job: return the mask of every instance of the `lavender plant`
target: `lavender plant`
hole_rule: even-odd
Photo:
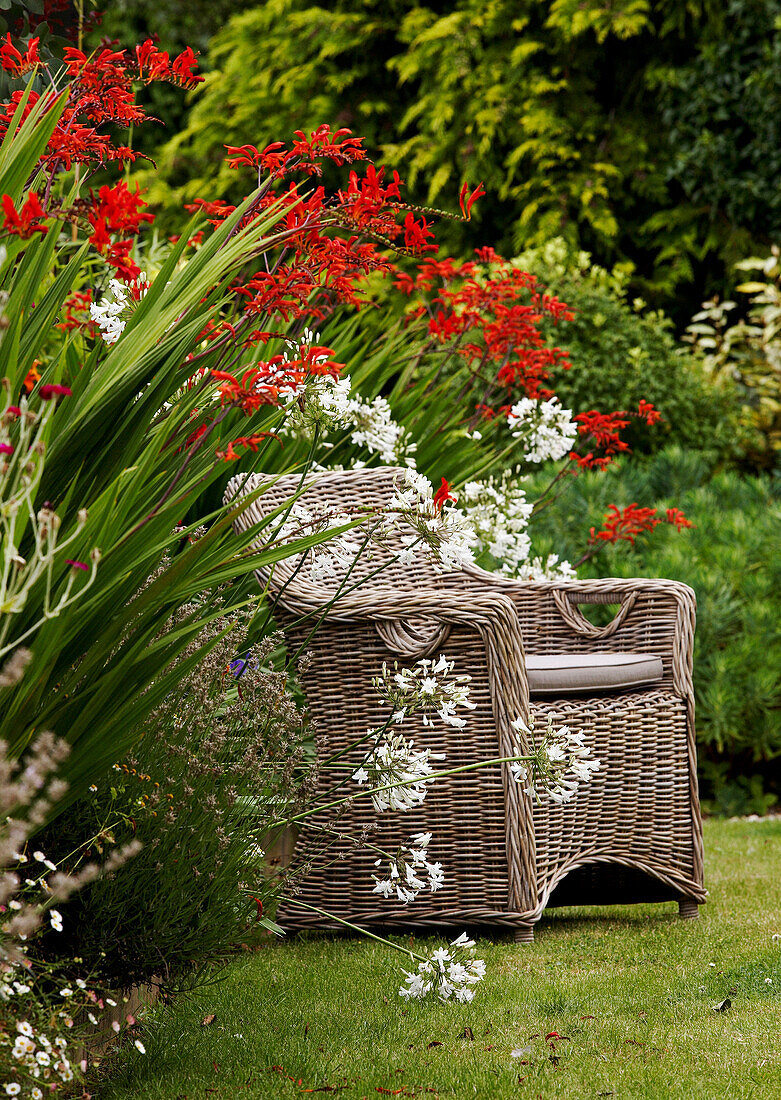
[[[77,873],[70,873],[52,859],[32,836],[66,793],[67,785],[58,774],[70,751],[67,744],[46,731],[37,737],[22,766],[8,758],[6,745],[0,741],[0,1075],[6,1095],[36,1100],[65,1091],[75,1080],[81,1080],[93,1062],[89,1037],[99,1025],[105,1008],[117,1005],[95,982],[94,969],[66,952],[53,963],[43,946],[48,938],[62,936],[67,923],[61,911],[72,896],[102,876],[108,878],[140,850],[137,839],[115,849],[101,862],[83,862]],[[7,688],[20,679],[31,654],[19,648],[0,670],[0,688]],[[143,1054],[143,1042],[135,1037],[135,1046]],[[116,1024],[117,1032],[129,1029]]]
[[[89,793],[60,817],[47,842],[51,849],[64,846],[56,837],[92,839],[91,845],[82,843],[79,859],[87,859],[109,839],[120,843],[131,837],[142,841],[142,852],[115,877],[95,881],[65,909],[75,933],[71,946],[94,960],[102,980],[119,987],[153,980],[167,990],[198,983],[207,965],[258,931],[276,928],[268,918],[280,882],[264,851],[273,840],[272,821],[299,806],[312,781],[305,719],[290,695],[286,672],[273,670],[280,640],[273,634],[247,648],[248,612],[227,617],[216,617],[182,653],[182,662],[207,649],[204,655],[150,714],[131,755],[114,765]]]

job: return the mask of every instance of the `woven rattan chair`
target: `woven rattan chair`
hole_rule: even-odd
[[[519,941],[532,939],[534,925],[548,906],[677,900],[682,917],[694,917],[704,899],[702,826],[697,787],[692,672],[695,598],[685,584],[652,579],[523,583],[473,567],[442,575],[422,553],[413,565],[401,565],[385,552],[386,565],[379,574],[377,555],[357,560],[346,591],[324,612],[336,589],[311,582],[304,564],[289,559],[258,579],[276,596],[276,616],[293,651],[305,647],[312,657],[302,676],[309,708],[331,755],[387,720],[370,682],[386,660],[406,663],[442,652],[470,677],[473,709],[463,730],[404,722],[405,736],[446,755],[449,767],[513,754],[510,721],[531,711],[538,730],[546,725],[548,715],[584,734],[603,766],[570,804],[535,803],[509,775],[506,765],[491,766],[436,781],[420,808],[376,816],[368,798],[355,799],[337,823],[344,839],[330,842],[325,860],[312,859],[312,870],[301,884],[300,900],[345,920],[366,925],[426,928],[487,925],[510,927]],[[390,852],[415,832],[432,831],[431,854],[446,870],[445,888],[404,907],[371,893],[375,853],[351,847],[349,839],[372,827],[371,842]],[[400,469],[321,473],[308,480],[300,504],[346,511],[389,504]],[[235,519],[243,529],[289,499],[300,486],[295,475],[273,480],[254,475],[231,480],[225,501],[269,483],[271,487]],[[339,927],[336,923],[291,902],[278,918],[289,927]],[[297,851],[306,861],[323,847],[322,818],[300,832]],[[618,604],[619,610],[608,626],[594,626],[579,610],[582,603]],[[345,758],[358,767],[366,750],[357,749]]]

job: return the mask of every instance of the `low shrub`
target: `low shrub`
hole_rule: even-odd
[[[775,244],[767,258],[751,257],[735,265],[738,272],[750,272],[754,276],[736,287],[745,297],[741,306],[735,301],[714,299],[705,303],[688,328],[685,337],[702,360],[703,369],[713,381],[735,389],[740,401],[738,452],[743,462],[750,467],[771,469],[781,464],[781,249]]]
[[[609,271],[593,263],[588,253],[572,251],[562,239],[554,239],[545,246],[525,252],[512,262],[535,275],[573,310],[574,318],[556,329],[556,342],[571,355],[572,370],[556,374],[555,388],[563,404],[578,409],[634,408],[641,398],[651,402],[663,414],[664,422],[651,429],[636,425],[627,438],[635,450],[653,452],[673,443],[692,449],[714,450],[725,456],[732,452],[732,433],[738,410],[737,395],[731,385],[715,385],[692,352],[676,343],[672,322],[660,311],[647,311],[641,302],[627,299],[627,275],[618,268]]]

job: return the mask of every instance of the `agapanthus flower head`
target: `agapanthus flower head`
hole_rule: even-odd
[[[579,428],[572,418],[571,410],[563,408],[556,397],[541,401],[526,397],[512,406],[508,415],[508,421],[513,437],[522,439],[524,447],[524,458],[529,462],[537,464],[562,458],[569,452]]]
[[[380,868],[386,861],[387,867],[387,877],[381,878],[376,874],[372,876],[375,882],[373,893],[381,895],[385,898],[393,898],[404,904],[409,904],[423,891],[435,892],[442,888],[444,881],[444,873],[440,863],[429,862],[428,849],[432,833],[420,833],[412,836],[406,844],[400,845],[396,853],[385,861],[381,858],[375,860],[375,867]]]
[[[446,756],[442,753],[434,753],[429,749],[415,749],[414,741],[405,739],[401,734],[378,733],[373,736],[373,747],[352,777],[360,785],[367,784],[375,811],[379,813],[389,809],[403,811],[419,805],[424,801],[434,768],[432,762],[442,762]]]
[[[421,550],[428,553],[434,567],[441,571],[459,570],[474,560],[473,548],[477,541],[475,533],[465,514],[450,504],[450,500],[441,500],[441,508],[435,504],[433,487],[427,478],[413,469],[407,469],[394,485],[394,496],[386,515],[386,526],[401,531],[410,528],[416,533]]]
[[[110,279],[109,291],[100,302],[90,304],[90,318],[98,327],[105,343],[111,345],[117,342],[122,334],[132,313],[134,304],[143,298],[151,285],[146,280],[145,273],[141,272],[138,277],[131,285],[127,285],[116,279]]]
[[[405,985],[400,988],[399,995],[406,999],[424,999],[431,994],[443,1001],[470,1002],[474,996],[474,986],[484,979],[486,970],[485,961],[474,958],[475,944],[464,932],[446,948],[436,948],[421,958],[416,971],[405,971]]]
[[[529,783],[525,791],[539,802],[543,794],[557,804],[561,804],[572,801],[580,784],[589,781],[600,767],[600,762],[585,741],[584,734],[573,732],[566,724],[554,729],[552,716],[548,715],[546,728],[540,740],[533,748],[531,759],[525,765],[515,764],[511,765],[513,777],[519,783]],[[533,743],[535,738],[535,724],[533,714],[526,723],[520,716],[511,723],[512,728]]]
[[[517,579],[529,582],[544,582],[554,580],[571,580],[577,578],[577,571],[569,561],[560,559],[557,554],[550,554],[544,559],[538,556],[531,557],[519,565],[513,574]]]
[[[424,725],[433,725],[437,717],[446,725],[462,729],[466,724],[466,719],[457,713],[459,707],[468,710],[476,708],[469,698],[469,675],[453,675],[455,663],[440,655],[438,659],[421,659],[411,668],[400,668],[396,661],[391,668],[383,661],[381,674],[373,679],[372,683],[383,704],[391,707],[393,723],[399,724],[412,714],[420,713]]]
[[[501,571],[514,577],[527,562],[531,546],[528,530],[529,520],[533,511],[533,503],[528,500],[523,478],[507,473],[500,478],[491,477],[485,480],[466,482],[461,495],[461,504],[484,550],[501,563]]]

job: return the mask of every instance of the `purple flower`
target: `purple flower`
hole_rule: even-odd
[[[235,678],[240,677],[244,671],[247,663],[246,659],[236,659],[230,663],[229,668]]]
[[[88,571],[89,567],[86,563],[70,559],[66,559],[66,564],[68,564],[75,569],[79,569],[84,571]]]
[[[0,454],[4,454],[9,455],[13,454],[14,449],[13,446],[7,443],[0,443]]]

